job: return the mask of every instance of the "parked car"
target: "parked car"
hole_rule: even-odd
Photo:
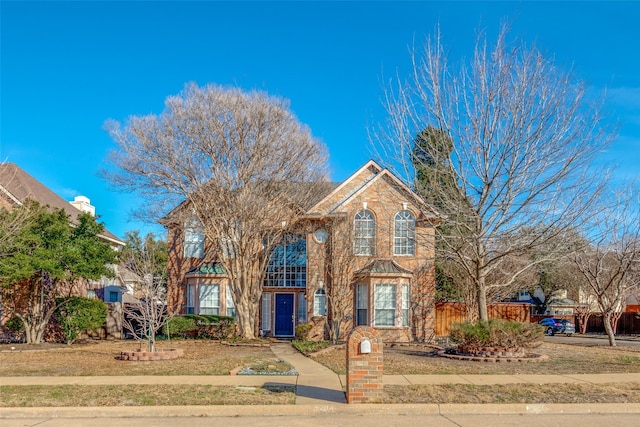
[[[571,336],[575,331],[575,325],[568,320],[564,319],[552,318],[545,318],[537,322],[541,325],[545,327],[545,334],[551,336],[558,333],[563,333],[567,336]]]

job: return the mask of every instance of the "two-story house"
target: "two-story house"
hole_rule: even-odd
[[[260,331],[268,337],[293,337],[296,324],[313,323],[317,334],[327,335],[327,325],[339,315],[341,336],[357,325],[368,325],[378,329],[386,341],[420,341],[432,336],[434,315],[434,227],[438,221],[437,215],[423,200],[389,171],[373,161],[369,161],[342,183],[329,186],[321,200],[306,208],[300,220],[299,232],[289,235],[269,256],[260,304]],[[173,299],[169,306],[177,306],[180,313],[235,315],[235,310],[224,268],[214,259],[207,259],[205,236],[201,228],[191,220],[183,223],[168,220],[163,222],[168,229],[169,261],[168,295]]]

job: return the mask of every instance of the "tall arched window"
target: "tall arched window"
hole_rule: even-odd
[[[395,215],[394,224],[394,255],[415,255],[415,218],[412,213],[406,210],[402,210]]]
[[[371,211],[363,209],[356,213],[354,220],[354,255],[361,255],[370,256],[375,254],[375,222],[373,214]]]

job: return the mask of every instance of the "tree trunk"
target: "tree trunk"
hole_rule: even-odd
[[[608,336],[610,346],[617,346],[614,331],[611,324],[611,313],[609,312],[605,312],[604,315],[603,323],[604,323],[605,330]]]
[[[237,317],[238,333],[241,338],[248,339],[255,339],[257,327],[256,318],[256,307],[246,298],[242,298],[240,303],[236,310]]]
[[[47,324],[40,321],[35,322],[23,320],[25,329],[25,339],[27,344],[41,344],[43,341],[43,336]]]
[[[486,294],[486,287],[483,279],[478,282],[477,296],[478,308],[479,321],[488,321],[487,297]]]

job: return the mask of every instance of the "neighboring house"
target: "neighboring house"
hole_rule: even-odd
[[[85,211],[95,216],[95,207],[90,204],[90,200],[83,196],[78,196],[71,202],[67,202],[43,184],[13,163],[1,163],[0,168],[0,208],[11,209],[21,205],[28,199],[36,201],[42,205],[64,210],[69,217],[72,223],[76,223],[78,215]],[[111,232],[106,229],[98,236],[111,244],[114,249],[119,250],[126,244]],[[109,282],[108,285],[113,285],[109,279],[87,283],[85,296],[97,296],[97,291],[103,288],[104,282]],[[110,292],[117,292],[112,289],[106,292],[105,302],[116,295]],[[120,293],[119,301],[123,300]],[[101,295],[105,295],[104,289]]]
[[[296,324],[313,323],[320,335],[324,335],[332,312],[329,308],[337,286],[330,271],[338,256],[328,249],[328,241],[344,241],[343,247],[349,254],[350,279],[345,293],[335,297],[347,302],[341,336],[357,325],[368,325],[376,328],[386,341],[424,340],[433,335],[434,319],[434,263],[435,227],[439,218],[424,201],[389,171],[370,160],[341,184],[328,186],[324,197],[312,206],[306,206],[300,221],[299,233],[292,235],[271,253],[260,303],[260,329],[264,335],[276,337],[293,337]],[[168,229],[169,261],[168,293],[170,306],[178,308],[179,313],[234,315],[235,310],[228,286],[226,272],[217,260],[208,258],[207,244],[201,227],[191,219],[181,224],[171,213],[161,221]]]
[[[625,312],[634,312],[636,313],[640,312],[640,297],[638,291],[635,292],[637,293],[633,295],[629,295],[626,301],[626,305]]]
[[[547,314],[556,315],[573,315],[575,310],[575,301],[568,298],[567,295],[567,290],[559,290],[552,293],[548,302],[547,303]]]

